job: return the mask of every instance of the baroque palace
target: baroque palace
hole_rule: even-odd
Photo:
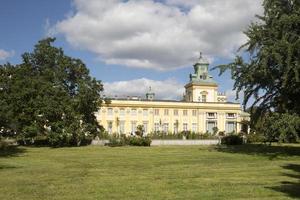
[[[213,132],[213,128],[217,127],[219,131],[223,131],[227,133],[243,131],[247,131],[247,127],[243,122],[250,120],[249,114],[242,111],[240,104],[238,103],[227,102],[226,96],[222,93],[218,93],[218,85],[208,73],[209,62],[201,56],[201,52],[199,59],[194,65],[194,73],[190,75],[190,81],[185,86],[185,94],[183,100],[179,101],[171,100],[159,100],[155,99],[155,93],[149,90],[144,99],[137,97],[130,97],[121,99],[117,98],[111,100],[109,104],[103,104],[96,115],[97,119],[104,128],[110,133],[134,134],[138,125],[143,125],[145,134],[160,131],[168,133],[177,133],[181,131],[190,131],[198,133]]]

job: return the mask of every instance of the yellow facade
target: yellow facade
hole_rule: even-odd
[[[183,131],[190,131],[198,133],[212,132],[212,127],[217,127],[219,131],[231,132],[233,131],[237,132],[241,131],[241,122],[245,120],[249,120],[249,115],[243,112],[239,103],[226,102],[226,95],[217,92],[218,86],[207,73],[208,63],[200,56],[199,61],[194,65],[195,73],[190,75],[190,82],[185,86],[186,93],[183,101],[177,101],[155,100],[154,93],[147,93],[146,99],[136,98],[116,99],[112,99],[110,104],[104,104],[96,114],[97,119],[104,128],[110,133],[115,133],[134,134],[138,125],[143,125],[146,135],[152,132],[161,131],[171,133],[175,133]]]

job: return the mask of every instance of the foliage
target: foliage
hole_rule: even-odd
[[[128,137],[127,140],[126,139],[128,145],[133,146],[149,146],[151,145],[151,141],[150,137]]]
[[[261,143],[265,142],[265,138],[264,135],[257,133],[251,133],[247,135],[246,134],[247,142],[248,143]]]
[[[149,134],[149,137],[152,139],[185,139],[217,139],[217,137],[208,133],[199,133],[188,131],[184,131],[177,133],[170,133],[172,132],[167,133],[158,131],[159,132],[153,132]]]
[[[263,134],[266,142],[270,142],[270,143],[274,141],[279,142],[295,142],[299,141],[300,127],[300,118],[298,115],[294,114],[289,114],[285,113],[283,114],[275,113],[271,113],[266,116],[266,117],[263,123],[263,126],[258,130],[260,134]]]
[[[10,148],[15,146],[16,141],[13,139],[5,139],[0,136],[0,150],[6,150]]]
[[[229,68],[235,81],[234,88],[237,92],[237,97],[239,92],[244,92],[244,98],[243,105],[245,106],[253,96],[255,100],[251,107],[257,106],[256,114],[251,118],[255,120],[260,114],[272,109],[277,112],[284,113],[286,112],[300,114],[300,52],[300,0],[264,0],[264,16],[256,16],[260,21],[251,24],[248,28],[245,33],[248,38],[248,42],[240,48],[245,50],[242,55],[247,58],[247,63],[241,56],[237,56],[233,63],[226,65],[217,66],[220,70],[220,75]]]
[[[225,131],[220,131],[219,133],[218,131],[218,136],[225,136]]]
[[[150,137],[131,136],[127,136],[123,135],[119,136],[115,135],[112,135],[109,140],[108,146],[114,147],[119,146],[128,146],[126,145],[133,146],[149,146],[151,145],[151,141]]]
[[[221,138],[221,144],[230,145],[239,145],[243,144],[243,138],[241,136],[237,135],[228,135]]]
[[[39,135],[47,135],[49,138],[49,143],[54,146],[75,145],[79,145],[84,138],[89,135],[97,135],[101,127],[99,125],[94,114],[98,109],[101,104],[100,93],[103,89],[101,82],[90,77],[89,71],[85,65],[81,60],[66,56],[61,48],[57,48],[51,45],[56,40],[53,38],[48,38],[38,42],[32,53],[24,53],[22,56],[22,63],[18,65],[5,64],[0,66],[0,86],[1,90],[0,95],[0,113],[1,117],[0,122],[0,126],[3,130],[3,134],[12,133],[16,136],[21,136],[24,140],[28,138],[33,138]]]
[[[212,128],[213,132],[213,135],[217,135],[218,131],[219,131],[218,127],[214,127]]]
[[[136,135],[142,137],[144,134],[144,126],[143,125],[139,125],[138,124],[137,129],[135,132]]]

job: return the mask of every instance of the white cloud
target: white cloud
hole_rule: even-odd
[[[182,84],[177,81],[173,79],[169,79],[162,81],[151,80],[146,78],[140,78],[142,79],[137,79],[126,81],[120,81],[108,83],[104,83],[104,87],[105,89],[104,93],[108,96],[113,97],[116,95],[120,98],[130,96],[139,96],[143,98],[145,98],[145,94],[149,91],[149,87],[151,87],[153,92],[155,93],[155,98],[158,99],[177,100],[181,100],[184,92],[184,88],[183,84]]]
[[[14,56],[15,52],[13,51],[8,51],[1,49],[0,50],[0,60],[6,60],[11,57]]]
[[[118,0],[75,0],[74,3],[76,10],[74,14],[57,23],[54,27],[55,31],[64,35],[69,43],[75,47],[87,50],[94,53],[101,59],[109,64],[118,64],[130,67],[147,68],[162,70],[179,68],[187,66],[191,64],[196,60],[199,50],[203,51],[208,57],[232,57],[236,50],[246,39],[242,32],[253,19],[255,14],[262,12],[261,0],[193,0],[189,1],[183,0],[167,0],[159,2],[152,0],[130,0],[126,1]]]
[[[236,96],[236,91],[234,90],[228,90],[224,92],[226,93],[225,94],[227,98],[227,100],[233,102],[237,100],[235,100]]]

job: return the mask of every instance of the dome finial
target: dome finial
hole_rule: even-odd
[[[207,59],[203,57],[203,55],[201,51],[199,51],[199,57],[197,63],[200,64],[209,64],[208,60]]]

